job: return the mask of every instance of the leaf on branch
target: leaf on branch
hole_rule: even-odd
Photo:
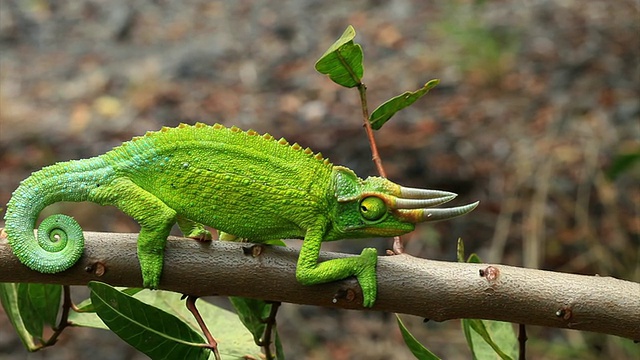
[[[492,321],[473,319],[462,319],[463,331],[470,349],[476,359],[495,358],[497,356],[504,360],[509,360],[517,358],[517,350],[516,346],[517,342],[516,336],[511,323],[496,321]]]
[[[219,353],[226,358],[236,359],[253,358],[260,358],[260,348],[255,344],[251,335],[239,320],[237,315],[230,311],[203,301],[198,304],[198,310],[207,324],[212,324],[216,340],[220,343]],[[124,288],[122,292],[133,296],[147,306],[159,309],[174,315],[180,321],[190,326],[193,331],[200,331],[200,327],[186,306],[180,294],[167,291],[153,291],[136,288]],[[95,313],[81,313],[71,312],[69,318],[74,326],[79,326],[109,329]],[[215,331],[219,329],[225,331]],[[138,312],[137,307],[134,311]]]
[[[399,328],[401,332],[403,339],[408,348],[417,359],[426,360],[436,360],[440,358],[434,354],[421,344],[409,331],[405,326],[398,315],[399,314],[395,314]]]
[[[266,327],[264,320],[269,316],[271,305],[262,300],[239,297],[228,297],[234,307],[240,319],[245,326],[252,334],[256,343],[260,341]]]
[[[34,342],[34,339],[25,325],[24,320],[21,316],[18,307],[19,300],[18,293],[18,283],[0,283],[0,301],[10,321],[27,350],[34,351],[40,347]]]
[[[267,327],[265,320],[269,317],[273,304],[267,302],[263,300],[253,299],[241,297],[229,297],[229,299],[236,311],[240,320],[244,325],[252,334],[256,343],[263,342],[262,338]],[[275,336],[272,339],[276,352],[276,359],[284,359],[284,354],[276,326],[275,326],[272,330]],[[269,346],[272,344],[265,344],[265,346]]]
[[[457,261],[460,262],[465,262],[464,255],[465,254],[464,245],[462,238],[458,238],[457,243],[456,253]]]
[[[58,285],[35,284],[29,283],[18,284],[18,309],[26,327],[33,336],[42,340],[43,336],[43,330],[45,323],[55,328],[57,316],[59,310],[62,291],[62,286]]]
[[[88,298],[76,305],[77,310],[69,314],[95,313],[95,309],[92,303],[90,298]],[[143,288],[115,288],[126,294],[132,296],[143,290]]]
[[[204,342],[203,338],[185,323],[175,316],[155,307],[146,304],[130,296],[125,294],[106,284],[98,282],[90,282],[89,287],[91,291],[91,299],[97,313],[107,326],[122,339],[137,349],[153,359],[168,359],[172,358],[199,359],[206,360],[209,356],[210,351],[202,346]]]
[[[428,82],[421,88],[413,92],[408,91],[389,100],[382,104],[372,112],[369,119],[372,127],[374,130],[378,130],[399,111],[409,106],[419,99],[439,83],[439,79],[433,79]]]
[[[353,41],[356,35],[354,27],[349,25],[340,38],[332,45],[328,49],[315,64],[315,69],[321,73],[329,76],[332,81],[344,87],[351,88],[359,85],[363,76],[364,71],[363,64],[363,52],[361,46]]]
[[[626,171],[630,170],[634,164],[640,163],[640,146],[632,152],[618,154],[613,160],[612,163],[606,171],[606,175],[609,180],[615,180],[618,176]]]

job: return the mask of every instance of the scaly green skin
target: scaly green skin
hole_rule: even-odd
[[[53,215],[42,221],[36,241],[33,231],[38,215],[46,206],[59,201],[89,201],[103,205],[113,205],[135,219],[141,227],[137,243],[144,287],[157,288],[160,281],[165,243],[171,228],[176,222],[186,236],[210,240],[210,234],[203,225],[210,226],[226,233],[258,243],[283,238],[304,238],[297,266],[297,280],[306,285],[335,281],[356,275],[363,290],[364,306],[371,307],[376,299],[376,275],[377,251],[371,248],[364,249],[361,256],[317,262],[322,242],[348,238],[400,235],[414,230],[414,223],[447,219],[471,211],[478,203],[447,209],[427,209],[453,199],[453,193],[404,188],[383,178],[360,179],[349,169],[333,165],[307,148],[252,131],[199,124],[192,126],[182,124],[176,128],[167,128],[138,137],[100,156],[88,159],[58,163],[36,172],[22,182],[7,205],[6,230],[13,251],[22,263],[34,270],[45,273],[60,273],[75,264],[82,255],[84,242],[81,228],[73,218],[63,215]]]

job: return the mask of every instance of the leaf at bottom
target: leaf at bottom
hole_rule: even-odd
[[[88,285],[91,290],[91,299],[97,314],[112,331],[129,344],[153,359],[208,359],[210,351],[201,346],[204,342],[201,336],[192,329],[185,323],[175,316],[155,307],[146,304],[103,283],[97,282],[92,282]]]

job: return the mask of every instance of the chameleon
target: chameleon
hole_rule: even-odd
[[[19,184],[6,207],[5,229],[10,247],[21,263],[40,273],[57,273],[72,267],[83,255],[84,241],[82,229],[74,218],[61,214],[50,215],[40,223],[36,237],[34,230],[40,212],[48,205],[62,201],[80,202],[87,201],[116,207],[139,223],[140,231],[137,240],[137,252],[144,287],[154,289],[160,285],[165,243],[171,229],[176,223],[186,237],[211,240],[210,226],[227,235],[260,243],[291,238],[303,239],[296,266],[296,280],[304,285],[332,282],[355,276],[362,289],[364,307],[373,307],[377,293],[376,273],[377,250],[367,247],[357,256],[318,262],[321,243],[342,239],[398,236],[412,231],[417,223],[449,219],[472,211],[479,203],[449,208],[432,208],[456,198],[456,193],[400,186],[383,177],[360,178],[347,167],[335,166],[319,152],[252,130],[244,131],[239,128],[197,123],[163,128],[132,139],[99,156],[53,164],[33,173]]]

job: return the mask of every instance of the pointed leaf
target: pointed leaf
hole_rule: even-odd
[[[421,88],[413,92],[408,91],[389,100],[382,104],[371,113],[370,120],[371,125],[374,130],[378,130],[393,116],[399,111],[411,105],[439,83],[439,79],[433,79],[428,82]]]
[[[89,297],[78,304],[76,306],[77,311],[73,313],[95,313],[95,309]],[[120,291],[128,295],[132,296],[145,289],[142,288],[121,288],[115,287]]]
[[[462,239],[458,237],[456,253],[457,255],[457,261],[460,262],[465,262],[464,255],[464,244]]]
[[[480,263],[482,262],[478,255],[476,253],[472,253],[471,255],[470,253],[468,260],[467,258],[467,263]]]
[[[275,360],[285,360],[284,352],[280,337],[278,332],[276,330],[275,332],[275,341],[274,345],[276,354]]]
[[[87,327],[106,330],[109,330],[109,328],[100,318],[95,311],[91,312],[81,312],[71,311],[68,316],[68,320],[71,326],[82,327]]]
[[[264,321],[268,316],[272,305],[265,302],[266,301],[241,297],[228,297],[234,307],[241,321],[252,334],[256,343],[260,341],[266,327],[266,323]]]
[[[198,301],[197,307],[204,321],[211,326],[214,336],[220,345],[219,352],[224,359],[241,359],[252,358],[259,359],[261,355],[261,350],[254,342],[253,338],[241,322],[235,313],[203,301]],[[199,333],[201,331],[190,311],[186,308],[185,303],[180,294],[166,291],[155,291],[146,290],[139,292],[135,291],[135,298],[145,303],[161,309],[174,315],[186,323],[195,331]],[[70,312],[69,319],[74,326],[90,327],[104,329],[109,329],[95,313],[82,313]],[[134,292],[134,289],[124,289],[123,292]],[[92,304],[83,300],[82,304]],[[224,331],[215,331],[219,329]]]
[[[201,316],[212,332],[214,337],[219,344],[219,352],[223,359],[243,359],[249,358],[261,359],[261,350],[255,343],[251,335],[240,321],[236,314],[201,300],[199,300],[196,304]],[[165,291],[156,291],[146,290],[134,296],[146,303],[169,312],[191,326],[195,331],[200,332],[200,328],[190,311],[185,307],[185,302],[182,298],[181,294]]]
[[[0,301],[2,304],[4,310],[26,349],[30,351],[34,351],[39,347],[35,343],[33,338],[27,329],[21,316],[18,306],[18,283],[0,283]]]
[[[53,327],[56,326],[57,315],[59,310],[62,290],[62,286],[58,285],[37,284],[27,283],[18,284],[18,294],[19,298],[18,307],[22,318],[26,327],[33,336],[42,340],[44,324],[47,324]]]
[[[464,333],[471,351],[476,359],[485,359],[499,357],[504,360],[509,360],[517,357],[517,339],[512,324],[504,322],[473,319],[463,319],[463,325]]]
[[[410,333],[401,320],[398,314],[395,314],[399,328],[401,332],[403,339],[405,343],[414,356],[418,359],[422,360],[439,359],[438,357],[426,348]]]
[[[279,239],[274,239],[272,240],[267,240],[261,243],[261,244],[275,246],[282,246],[286,247],[287,246],[285,242],[283,240]]]
[[[353,41],[356,34],[353,27],[349,25],[341,37],[333,44],[329,48],[316,63],[315,67],[318,72],[329,76],[331,80],[340,85],[346,87],[351,88],[360,84],[364,73],[363,64],[363,54],[361,46]]]
[[[236,310],[239,318],[244,325],[252,334],[256,343],[260,342],[264,334],[267,325],[265,321],[269,316],[273,305],[262,300],[253,299],[241,297],[229,297],[229,299]],[[284,354],[276,326],[273,327],[274,336],[273,336],[276,353],[276,359],[284,359]]]
[[[153,359],[173,359],[177,358],[200,359],[208,359],[210,351],[202,347],[203,341],[202,337],[182,321],[173,315],[152,306],[146,304],[130,296],[125,294],[106,284],[97,282],[90,282],[89,287],[91,291],[91,299],[98,315],[112,331],[128,343]]]
[[[606,171],[606,175],[609,180],[616,180],[617,176],[632,168],[633,165],[640,162],[640,147],[634,151],[619,154],[613,159],[612,163]]]

